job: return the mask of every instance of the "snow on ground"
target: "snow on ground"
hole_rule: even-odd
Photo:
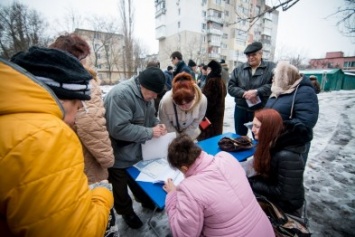
[[[355,90],[351,91],[343,91],[325,92],[318,94],[320,110],[319,118],[316,126],[314,129],[314,137],[311,147],[304,176],[304,181],[306,190],[307,210],[310,227],[314,237],[334,237],[355,236],[355,231],[354,227],[355,219],[355,141]],[[117,217],[117,222],[119,226],[119,235],[122,237],[146,237],[155,236],[154,232],[148,227],[147,222],[152,212],[142,208],[137,202],[134,202],[134,208],[137,214],[141,219],[145,223],[143,227],[137,230],[132,230],[127,226],[119,215]],[[224,132],[234,132],[234,99],[227,94],[224,124]],[[171,236],[167,217],[164,211],[153,216],[152,223],[155,226],[159,236]],[[103,87],[103,91],[107,92],[112,87]]]

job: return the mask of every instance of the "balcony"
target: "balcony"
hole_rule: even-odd
[[[166,26],[164,25],[159,26],[158,28],[156,28],[155,32],[156,38],[157,40],[161,40],[166,38]]]
[[[207,29],[206,32],[206,34],[223,35],[223,31],[222,30],[214,29]]]
[[[206,16],[206,21],[210,21],[218,23],[223,25],[224,19],[219,17],[211,16]]]

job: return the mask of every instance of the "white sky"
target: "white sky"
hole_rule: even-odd
[[[343,37],[339,32],[335,26],[336,22],[336,18],[325,19],[326,17],[335,12],[340,5],[343,4],[343,0],[301,0],[284,13],[280,10],[276,52],[276,56],[288,54],[299,54],[304,58],[319,58],[324,57],[327,51],[343,51],[346,56],[355,56],[355,39],[351,42],[350,38]],[[45,0],[21,0],[19,1],[42,13],[48,19],[52,19],[51,27],[54,29],[56,26],[54,19],[59,19],[66,15],[69,9],[76,9],[81,16],[91,15],[106,16],[115,15],[118,11],[118,0],[57,0],[53,1]],[[149,53],[158,53],[158,43],[155,37],[154,0],[134,0],[135,4],[135,25],[136,35],[147,49]],[[9,4],[12,0],[3,0],[1,4]],[[277,3],[279,0],[269,0]]]

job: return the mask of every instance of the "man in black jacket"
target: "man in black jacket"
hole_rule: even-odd
[[[262,59],[262,44],[259,42],[253,42],[247,46],[244,52],[247,58],[247,62],[234,69],[228,84],[228,93],[235,98],[235,111],[234,116],[236,133],[240,135],[247,135],[248,130],[243,124],[253,120],[254,112],[255,111],[264,107],[268,98],[271,94],[272,72],[275,66],[274,62],[269,62]]]

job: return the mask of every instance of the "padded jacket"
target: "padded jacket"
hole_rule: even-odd
[[[138,77],[134,77],[117,85],[111,89],[109,93],[105,97],[104,104],[106,111],[105,117],[106,115],[107,126],[114,152],[115,159],[114,168],[127,168],[142,160],[142,153],[141,144],[148,140],[152,139],[153,135],[153,127],[159,123],[159,120],[156,118],[155,113],[154,101],[145,101],[140,90],[140,87]]]
[[[302,157],[302,153],[305,152],[305,143],[312,140],[312,130],[301,123],[288,121],[290,122],[285,122],[286,131],[282,134],[281,134],[270,150],[271,158],[271,165],[269,177],[256,176],[249,178],[250,185],[255,193],[265,196],[279,206],[283,210],[286,212],[292,212],[302,207],[304,200],[304,188],[303,184],[304,162]]]
[[[184,237],[211,236],[230,237],[240,236],[249,237],[271,237],[275,236],[270,222],[259,205],[248,183],[244,170],[236,159],[230,154],[226,152],[218,152],[214,157],[202,151],[200,155],[185,174],[186,178],[177,186],[176,190],[168,193],[166,199],[166,210],[173,236]]]
[[[235,97],[236,106],[250,111],[254,111],[264,107],[271,93],[271,87],[273,72],[275,65],[274,63],[262,60],[260,65],[255,71],[254,75],[251,75],[251,67],[247,62],[234,69],[231,74],[231,77],[228,84],[228,93],[233,97]],[[244,92],[253,89],[257,89],[257,95],[261,98],[261,103],[252,107],[248,107],[246,101],[243,97]]]
[[[84,107],[78,110],[75,120],[75,128],[77,135],[78,135],[83,147],[85,168],[84,170],[88,178],[89,183],[99,182],[108,178],[108,173],[107,168],[112,167],[114,163],[114,159],[113,150],[106,126],[105,111],[101,94],[101,90],[98,79],[95,72],[91,69],[86,68],[94,78],[91,81],[91,99],[88,101],[84,101]]]
[[[108,189],[100,187],[89,190],[87,178],[83,171],[84,167],[82,148],[79,140],[74,131],[63,121],[64,111],[58,99],[48,87],[36,80],[34,76],[16,65],[0,58],[0,73],[3,84],[0,88],[0,230],[1,236],[25,236],[29,237],[66,236],[103,236],[108,222],[109,212],[113,205],[113,195]]]

